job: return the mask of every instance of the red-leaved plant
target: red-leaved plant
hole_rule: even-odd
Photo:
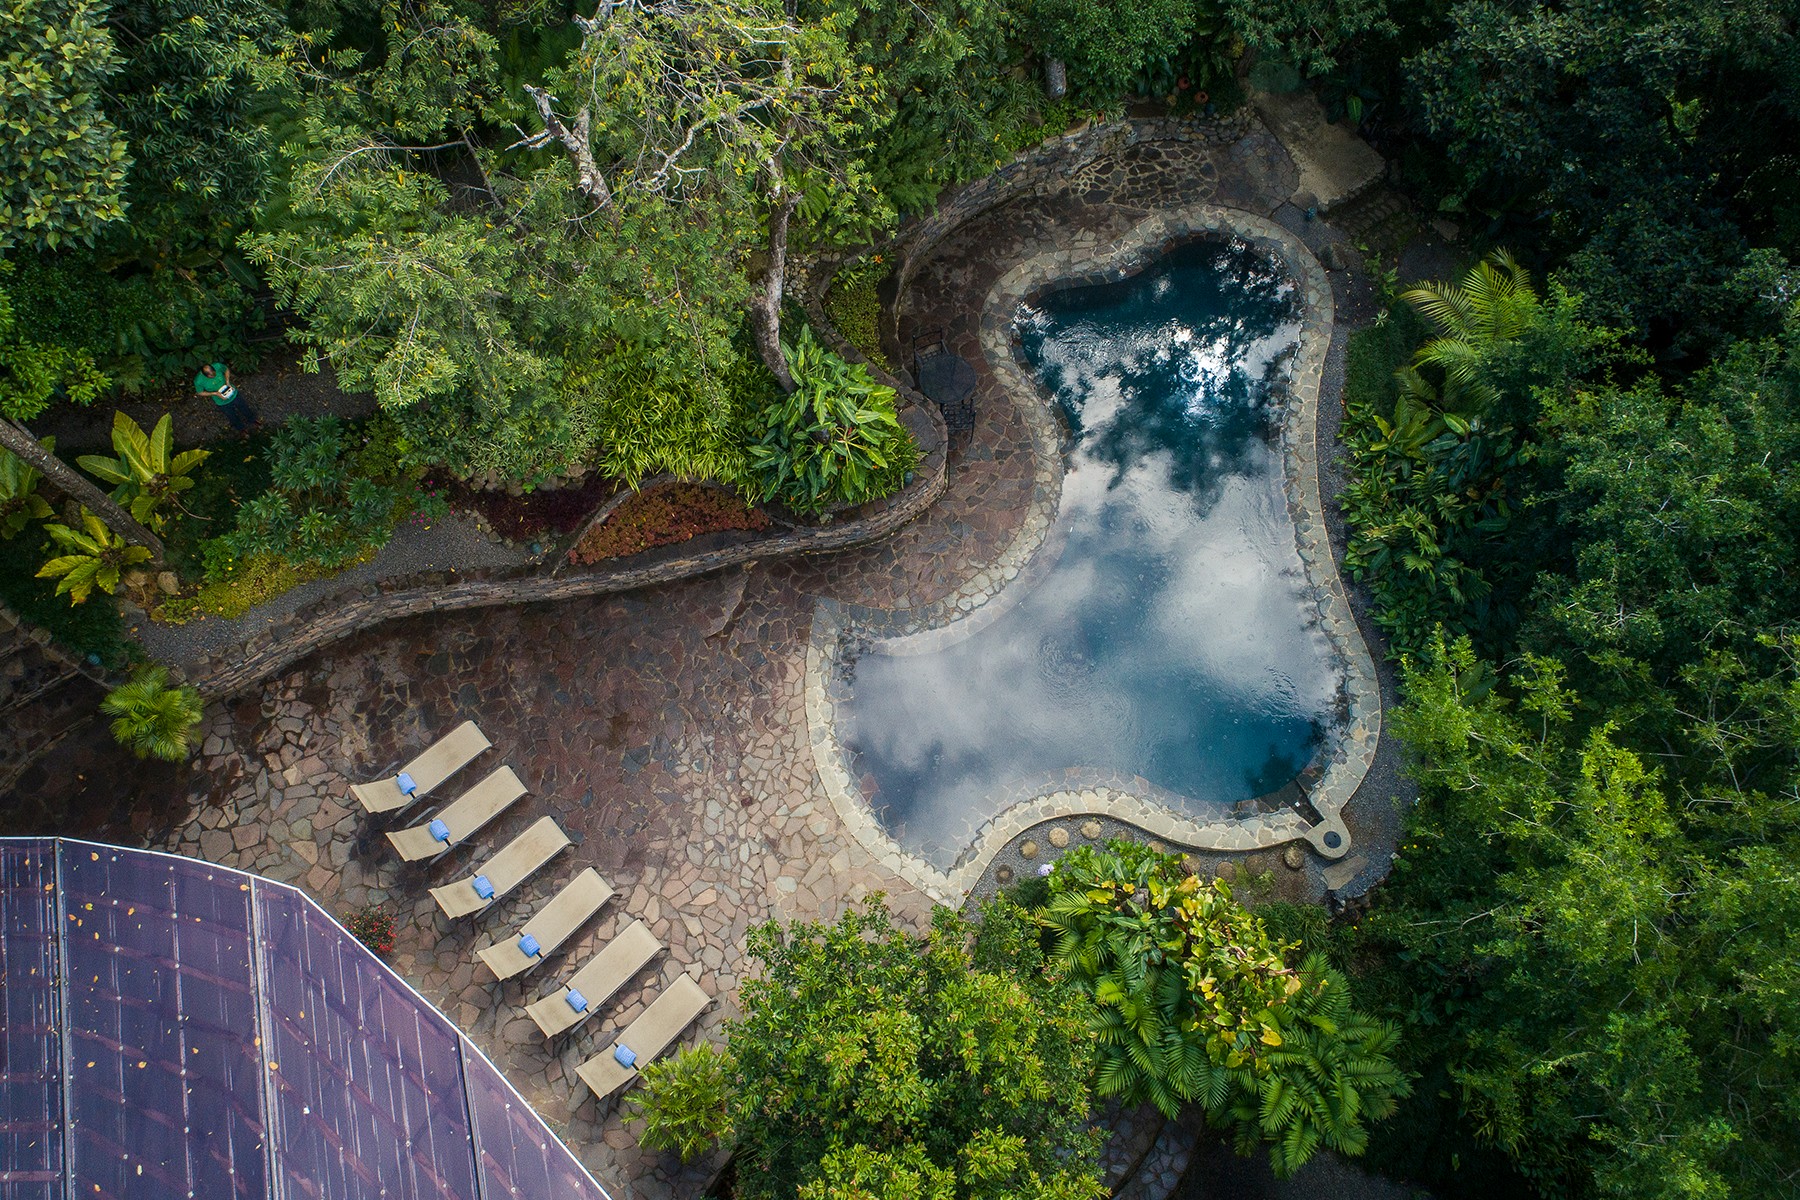
[[[346,916],[344,924],[347,930],[374,953],[384,957],[393,951],[395,944],[396,922],[394,916],[381,904],[371,904],[353,910]]]

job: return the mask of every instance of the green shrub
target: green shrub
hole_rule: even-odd
[[[269,489],[242,504],[234,530],[222,537],[219,549],[204,551],[211,564],[274,557],[293,566],[337,570],[385,545],[397,520],[416,509],[434,517],[442,514],[443,503],[420,493],[412,477],[394,474],[399,458],[384,445],[358,441],[339,419],[327,417],[318,419],[293,418],[271,437],[268,453]],[[385,473],[380,479],[363,472],[365,459]],[[214,584],[225,580],[211,568],[206,576]]]
[[[730,1058],[709,1043],[700,1043],[673,1057],[650,1064],[642,1072],[645,1087],[626,1100],[627,1118],[645,1121],[640,1143],[651,1150],[678,1152],[685,1163],[703,1155],[716,1138],[729,1135],[728,1103],[731,1097]]]
[[[891,269],[880,254],[840,269],[823,305],[826,314],[841,335],[872,362],[886,370],[893,369],[882,348],[880,332],[881,307],[878,292],[879,285]]]
[[[798,387],[767,410],[762,436],[750,449],[751,472],[764,501],[779,500],[795,512],[813,516],[839,504],[855,505],[878,499],[899,489],[920,460],[917,445],[897,417],[894,389],[875,383],[864,364],[850,364],[821,347],[804,325],[795,345],[782,347]]]
[[[167,669],[157,664],[139,667],[127,682],[116,687],[101,701],[100,712],[114,718],[111,729],[117,741],[140,758],[153,758],[173,762],[183,761],[190,753],[192,729],[201,721],[203,705],[197,690],[187,686],[171,686]]]
[[[151,270],[115,275],[97,251],[74,247],[59,254],[22,257],[11,284],[23,337],[88,354],[114,384],[130,392],[163,381],[191,379],[196,363],[223,359],[242,367],[256,360],[249,337],[262,320],[245,282],[217,263],[192,268]]]
[[[233,529],[241,506],[266,491],[271,484],[267,453],[272,431],[256,430],[243,440],[226,440],[214,444],[210,458],[194,473],[194,487],[182,497],[182,506],[164,538],[168,566],[187,582],[199,582],[208,577],[205,571],[205,547]]]
[[[1385,312],[1374,324],[1351,335],[1346,346],[1344,400],[1345,410],[1366,412],[1392,420],[1398,391],[1395,373],[1410,362],[1417,347],[1426,339],[1427,325],[1410,304],[1396,304]]]

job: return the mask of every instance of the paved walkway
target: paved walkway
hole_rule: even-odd
[[[344,642],[233,705],[209,709],[196,762],[180,770],[130,764],[93,739],[74,739],[26,779],[48,811],[110,811],[131,795],[115,833],[304,885],[334,912],[385,899],[402,912],[395,965],[477,1040],[619,1198],[696,1196],[711,1168],[642,1152],[614,1102],[596,1104],[573,1079],[573,1066],[602,1047],[677,972],[691,973],[720,999],[697,1026],[710,1035],[734,1012],[746,929],[769,918],[829,919],[873,891],[885,891],[904,922],[923,922],[930,901],[875,862],[842,827],[815,771],[803,698],[808,635],[818,599],[884,608],[929,606],[950,594],[998,557],[1025,518],[1034,481],[1029,437],[1015,413],[984,405],[969,443],[953,451],[949,491],[930,513],[880,545],[820,559],[749,568],[634,595],[415,619]],[[1296,173],[1272,138],[1260,131],[1225,149],[1152,145],[1090,167],[1058,195],[997,214],[942,247],[906,310],[951,314],[952,347],[977,362],[972,321],[1007,257],[1072,227],[1125,226],[1165,194],[1273,212],[1293,188]],[[346,783],[383,774],[463,718],[476,718],[494,743],[487,762],[512,764],[534,793],[482,838],[431,868],[400,868],[374,823],[348,807]],[[669,948],[596,1019],[549,1047],[521,1009],[632,918],[642,918]],[[591,864],[619,893],[594,925],[525,981],[493,982],[475,961],[474,949],[504,935],[561,882]],[[452,925],[425,894],[545,813],[554,814],[577,842],[532,886],[482,915]],[[1253,869],[1276,868],[1287,894],[1317,895],[1317,863],[1283,873],[1276,851],[1238,860]]]

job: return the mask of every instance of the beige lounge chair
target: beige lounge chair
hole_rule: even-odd
[[[363,784],[351,784],[350,791],[368,813],[383,813],[405,808],[434,789],[490,747],[490,742],[472,721],[465,721],[420,754],[393,776]],[[409,775],[416,787],[410,794],[401,790],[399,774]]]
[[[554,818],[545,815],[467,877],[431,890],[432,895],[446,915],[454,919],[484,909],[528,878],[571,842]],[[484,880],[492,892],[484,897],[481,884]]]
[[[528,971],[540,963],[601,909],[614,894],[613,890],[591,866],[579,874],[527,921],[519,935],[480,949],[477,953],[498,979],[505,979]],[[522,947],[526,937],[536,942],[536,954],[527,954]]]
[[[406,829],[388,832],[386,836],[405,861],[412,861],[434,858],[468,839],[527,793],[525,786],[510,766],[502,766],[471,788],[429,822]],[[441,821],[443,838],[434,835],[434,829]]]
[[[642,920],[637,920],[616,936],[571,978],[566,986],[528,1006],[527,1012],[548,1038],[574,1027],[596,1011],[663,948]],[[569,1003],[571,992],[578,993],[586,1004],[579,1010]]]
[[[692,979],[684,974],[659,995],[642,1014],[620,1033],[613,1046],[579,1066],[576,1073],[598,1098],[603,1099],[636,1078],[641,1067],[656,1059],[712,1002],[712,998]],[[629,1066],[620,1061],[616,1052],[623,1045],[636,1057]]]

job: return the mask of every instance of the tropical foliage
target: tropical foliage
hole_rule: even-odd
[[[1420,652],[1440,624],[1458,633],[1488,636],[1512,629],[1548,547],[1534,548],[1531,540],[1544,525],[1533,503],[1541,452],[1539,398],[1605,361],[1614,338],[1581,322],[1582,300],[1553,285],[1548,303],[1540,297],[1523,268],[1505,252],[1494,252],[1457,283],[1431,282],[1403,293],[1402,300],[1422,314],[1433,330],[1389,380],[1358,379],[1358,358],[1392,336],[1382,329],[1358,336],[1363,344],[1353,353],[1345,430],[1354,476],[1340,500],[1351,528],[1344,566],[1371,587],[1375,618],[1403,654]]]
[[[898,419],[894,389],[875,382],[864,364],[851,364],[819,345],[804,326],[794,345],[783,347],[796,388],[768,409],[760,439],[750,447],[750,471],[763,500],[778,500],[798,514],[819,514],[834,506],[859,504],[897,490],[918,463],[918,446]]]
[[[1273,940],[1261,920],[1233,899],[1227,885],[1186,873],[1179,858],[1124,840],[1099,848],[1080,846],[1066,853],[1053,867],[1043,922],[1053,936],[1052,962],[1094,1000],[1096,1092],[1131,1103],[1151,1102],[1172,1117],[1185,1101],[1201,1104],[1213,1120],[1234,1125],[1241,1150],[1266,1144],[1274,1172],[1288,1176],[1323,1146],[1353,1156],[1369,1142],[1365,1124],[1390,1116],[1411,1085],[1390,1058],[1398,1040],[1398,1028],[1352,1011],[1348,980],[1317,954],[1292,967],[1285,956],[1294,948]]]
[[[1372,1154],[1448,1188],[1468,1181],[1456,1166],[1485,1160],[1546,1195],[1765,1195],[1800,1150],[1800,1124],[1790,1106],[1795,1035],[1784,993],[1793,946],[1794,824],[1789,804],[1800,775],[1795,726],[1800,496],[1783,464],[1800,446],[1800,312],[1778,336],[1738,342],[1707,368],[1674,385],[1618,359],[1591,333],[1550,344],[1583,350],[1555,372],[1469,376],[1493,388],[1475,396],[1432,365],[1420,369],[1434,390],[1455,384],[1484,425],[1509,412],[1526,450],[1506,484],[1531,517],[1492,531],[1478,562],[1508,567],[1516,620],[1479,625],[1453,596],[1421,600],[1411,630],[1407,701],[1392,726],[1408,747],[1421,795],[1395,875],[1342,955],[1388,1014],[1435,1035],[1401,1043],[1401,1060],[1430,1080],[1401,1118],[1432,1136],[1375,1143]],[[1431,635],[1433,620],[1452,630],[1474,626],[1476,643]],[[1393,584],[1369,564],[1377,595]]]
[[[686,1161],[695,1159],[713,1147],[716,1141],[730,1136],[731,1059],[711,1044],[703,1042],[674,1056],[650,1064],[642,1069],[643,1090],[627,1097],[626,1106],[630,1117],[643,1120],[640,1142],[649,1149],[676,1152]]]
[[[696,1151],[711,1135],[729,1138],[735,1150],[737,1195],[747,1200],[792,1196],[929,1196],[939,1200],[1096,1200],[1105,1194],[1096,1166],[1098,1138],[1086,1125],[1089,1101],[1083,998],[1044,978],[1034,929],[1019,911],[998,902],[983,908],[977,921],[940,908],[923,937],[901,932],[878,899],[830,924],[763,925],[751,931],[747,948],[761,968],[740,992],[743,1017],[728,1024],[726,1052],[688,1051],[648,1079],[637,1108],[658,1141]]]
[[[86,454],[76,459],[78,465],[104,482],[115,485],[112,498],[124,505],[135,519],[153,529],[161,529],[166,522],[165,507],[178,502],[177,497],[194,486],[193,471],[209,457],[210,451],[198,449],[174,452],[171,414],[164,414],[148,434],[122,410],[115,413],[111,436],[116,458]]]
[[[43,527],[54,543],[66,552],[49,560],[37,572],[39,578],[57,578],[56,594],[68,596],[72,604],[82,604],[96,589],[108,595],[116,591],[126,570],[149,562],[153,555],[148,548],[127,542],[88,510],[82,509],[80,529],[55,522]]]
[[[210,552],[207,574],[216,583],[237,569],[240,562],[266,556],[291,565],[338,569],[386,544],[397,519],[419,506],[435,514],[438,508],[429,498],[420,495],[411,478],[367,471],[343,424],[334,418],[292,418],[272,437],[268,451],[271,486],[239,508],[236,528],[216,541]]]
[[[191,733],[202,717],[203,705],[197,690],[188,686],[171,686],[167,669],[157,664],[136,669],[128,681],[113,688],[101,702],[101,713],[113,718],[111,729],[115,739],[138,757],[177,762],[186,759],[191,751]]]
[[[7,451],[0,449],[0,539],[11,539],[23,530],[31,521],[51,516],[53,510],[38,490],[41,474],[24,461]],[[45,451],[54,451],[54,439],[44,439]]]
[[[6,0],[0,22],[8,32],[6,57],[0,60],[0,227],[0,250],[57,246],[70,239],[91,240],[96,227],[124,217],[121,186],[129,161],[127,146],[103,111],[101,99],[108,78],[121,62],[105,24],[106,6],[87,0]]]

